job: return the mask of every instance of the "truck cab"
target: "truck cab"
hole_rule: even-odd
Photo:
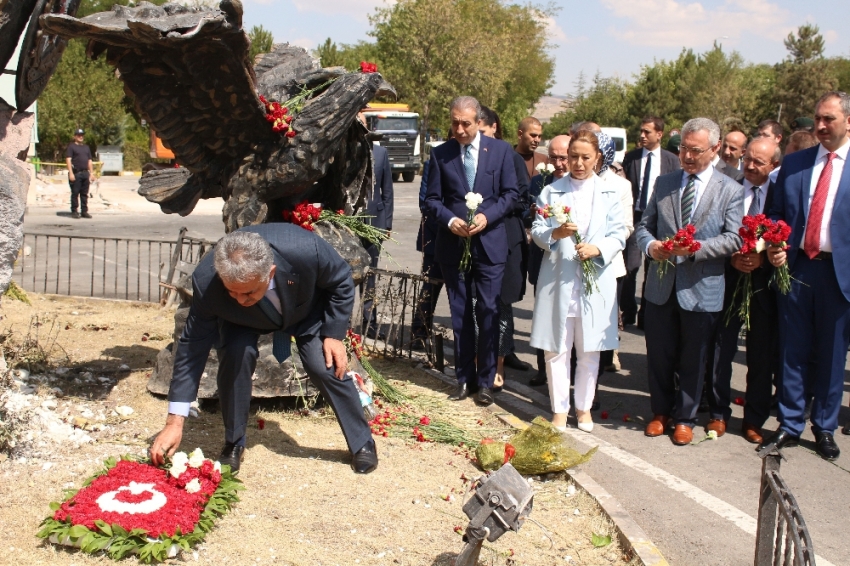
[[[382,135],[382,138],[374,143],[383,147],[387,150],[391,168],[393,181],[397,182],[401,177],[405,182],[412,182],[420,167],[419,115],[409,111],[409,106],[405,104],[380,104],[376,103],[367,105],[362,111],[365,119],[367,128],[372,132]]]

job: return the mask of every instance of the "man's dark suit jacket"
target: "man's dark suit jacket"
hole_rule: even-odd
[[[365,214],[371,217],[366,222],[372,226],[386,230],[392,230],[394,200],[392,174],[387,150],[382,146],[373,145],[374,173],[374,186],[373,191],[366,202]]]
[[[503,219],[512,211],[517,199],[517,182],[511,145],[503,141],[481,136],[474,187],[469,187],[465,176],[460,144],[454,138],[434,149],[430,160],[426,207],[439,225],[436,241],[438,262],[448,265],[458,265],[463,252],[462,239],[450,231],[449,223],[453,217],[467,221],[466,194],[472,190],[484,197],[478,211],[487,218],[487,227],[476,237],[471,240],[480,260],[482,253],[491,264],[503,264],[507,259],[508,241]]]
[[[773,273],[773,267],[764,256],[762,266],[752,271],[752,283],[753,299],[759,302],[762,308],[767,312],[772,313],[777,310],[775,290],[768,285],[769,280]],[[726,294],[730,297],[734,292],[739,280],[744,274],[732,266],[730,257],[726,262]],[[769,183],[762,211],[767,215],[773,202],[775,187],[774,183]],[[740,304],[741,296],[736,297],[736,307]],[[727,303],[732,302],[730,298]]]
[[[776,189],[769,215],[774,220],[782,219],[792,228],[787,255],[787,264],[793,272],[797,258],[803,253],[800,247],[805,235],[805,227],[810,205],[809,196],[814,166],[820,144],[810,148],[793,153],[786,156],[776,182]],[[847,228],[845,219],[850,218],[850,168],[845,164],[834,201],[829,227],[834,267],[838,283],[845,298],[850,302],[850,232]]]
[[[289,223],[274,223],[243,228],[242,231],[258,233],[270,244],[274,253],[276,291],[282,308],[283,328],[293,336],[317,335],[342,340],[346,336],[354,301],[354,284],[350,267],[328,243],[311,232]],[[168,400],[174,402],[190,402],[195,400],[203,371],[211,348],[219,342],[221,324],[226,323],[241,326],[261,334],[278,330],[257,304],[243,308],[229,295],[213,265],[213,253],[209,253],[201,260],[193,275],[193,300],[183,332],[177,344],[173,375]]]
[[[637,148],[626,153],[622,165],[627,179],[632,183],[633,198],[636,206],[639,201],[644,172],[641,168],[641,161],[643,154],[643,148]],[[681,169],[680,162],[678,156],[660,147],[661,162],[660,175],[664,175]]]

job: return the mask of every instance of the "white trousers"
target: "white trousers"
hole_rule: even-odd
[[[574,383],[575,390],[574,394],[576,409],[583,411],[589,411],[594,397],[600,358],[600,351],[585,352],[583,346],[582,322],[580,317],[568,317],[566,321],[565,346],[563,353],[559,354],[554,352],[545,351],[546,370],[552,410],[553,413],[569,413],[570,405],[570,373],[571,352],[574,345],[577,357],[576,372]]]

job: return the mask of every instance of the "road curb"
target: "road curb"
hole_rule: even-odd
[[[621,546],[634,557],[638,557],[640,563],[646,566],[668,566],[668,563],[658,548],[619,502],[588,474],[582,471],[568,470],[568,474],[575,482],[579,486],[594,498],[600,508],[616,527]],[[504,412],[502,407],[492,404],[486,408],[508,426],[520,430],[527,428],[529,424],[513,414]],[[422,367],[423,371],[429,375],[438,379],[448,385],[456,385],[456,380],[447,376],[435,370]]]

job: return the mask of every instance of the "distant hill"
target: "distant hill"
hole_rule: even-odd
[[[565,96],[544,96],[537,102],[531,114],[543,123],[548,123],[554,115],[560,112],[564,109],[564,103],[570,100]]]

